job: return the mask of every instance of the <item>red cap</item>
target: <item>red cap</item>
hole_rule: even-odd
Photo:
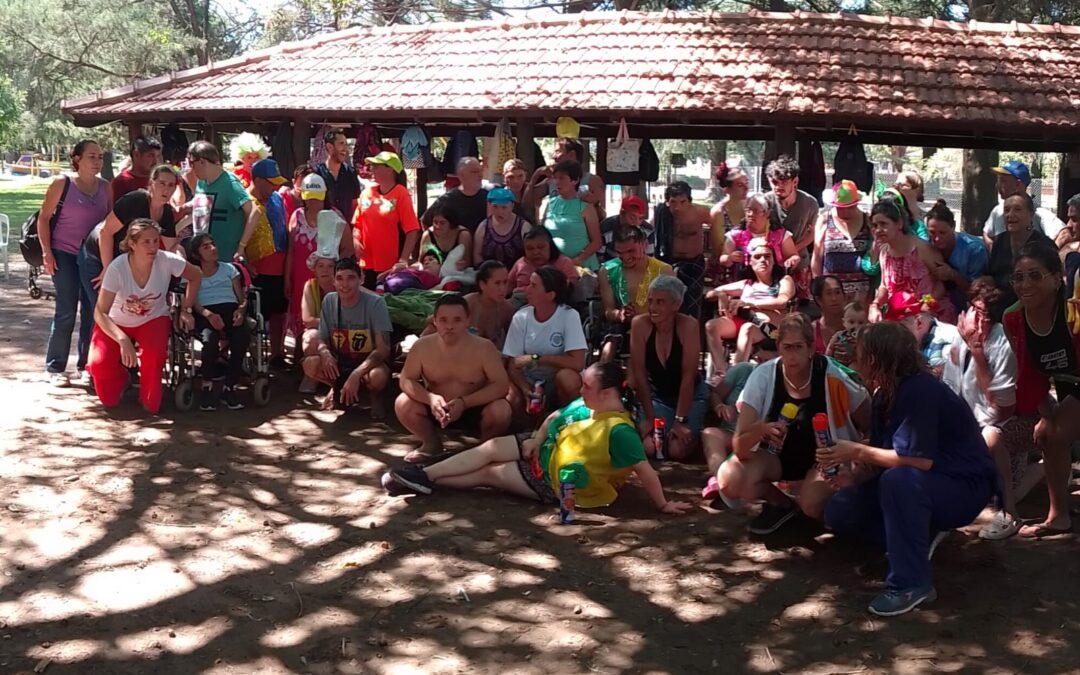
[[[823,431],[829,429],[829,425],[827,415],[824,413],[816,413],[812,419],[812,426],[815,431]]]
[[[647,213],[648,208],[646,202],[641,197],[634,195],[630,195],[623,199],[621,203],[621,210],[624,211],[633,210],[643,215]]]

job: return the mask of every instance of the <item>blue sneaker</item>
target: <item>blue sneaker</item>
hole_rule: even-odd
[[[868,609],[873,614],[884,617],[890,617],[904,614],[914,609],[925,602],[931,602],[937,599],[936,590],[931,586],[901,590],[890,589],[876,597],[870,604]]]
[[[389,471],[390,476],[398,483],[420,494],[427,495],[433,494],[434,482],[429,478],[423,468],[417,465],[406,465]]]

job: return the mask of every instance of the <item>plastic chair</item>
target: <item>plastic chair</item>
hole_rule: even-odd
[[[0,213],[0,255],[3,261],[3,276],[5,283],[9,277],[9,255],[10,227],[10,218],[5,214]]]

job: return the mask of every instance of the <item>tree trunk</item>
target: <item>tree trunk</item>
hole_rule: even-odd
[[[933,147],[922,147],[922,153],[923,159],[929,159],[934,156],[937,152],[939,148]]]
[[[996,178],[992,170],[999,162],[999,153],[995,150],[983,150],[964,150],[963,175],[963,185],[961,218],[965,232],[981,235],[983,224],[991,211],[997,203]]]
[[[727,159],[727,141],[714,140],[709,142],[709,155],[711,164],[714,172],[719,165]],[[723,196],[723,190],[713,176],[709,182],[709,196],[711,201],[716,202],[720,200]]]

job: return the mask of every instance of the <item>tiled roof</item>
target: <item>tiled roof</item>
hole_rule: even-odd
[[[895,127],[954,129],[958,128],[1051,127],[1050,132],[1080,129],[1080,28],[1054,25],[982,24],[849,15],[796,14],[630,13],[599,12],[528,20],[520,19],[354,29],[257,52],[225,62],[138,82],[131,86],[64,103],[66,111],[85,124],[117,119],[134,121],[275,119],[292,114],[316,119],[417,120],[489,119],[518,114],[536,117],[570,114],[582,119],[608,119],[625,111],[639,118],[769,124],[783,118],[801,122],[874,120]]]

